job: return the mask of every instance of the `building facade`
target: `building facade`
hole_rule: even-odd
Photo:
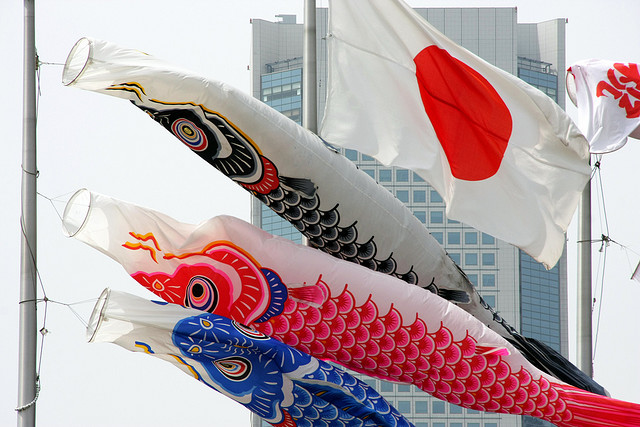
[[[343,150],[344,155],[390,191],[411,210],[468,276],[486,302],[496,308],[502,317],[526,336],[539,339],[566,356],[568,351],[566,256],[550,271],[520,250],[460,222],[447,219],[443,201],[439,194],[417,175],[409,170],[381,165],[372,158],[352,150]],[[560,19],[533,24],[518,24],[516,8],[421,8],[416,11],[452,40],[494,65],[521,78],[546,93],[564,108],[565,20]],[[302,50],[303,28],[292,15],[280,15],[278,21],[252,20],[251,89],[253,95],[300,124],[302,115]],[[391,383],[356,374],[373,386],[417,427],[502,427],[551,425],[536,419],[474,411],[435,399],[413,386]],[[322,118],[326,97],[327,49],[324,37],[327,33],[327,9],[317,9],[317,37],[318,123]],[[257,200],[252,199],[252,222],[269,232],[302,243],[302,234]],[[254,425],[262,425],[256,419]]]

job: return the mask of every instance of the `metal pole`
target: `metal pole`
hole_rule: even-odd
[[[590,377],[593,377],[592,338],[592,276],[591,253],[591,183],[589,182],[583,191],[578,211],[578,244],[577,259],[578,263],[577,282],[577,367]]]
[[[302,94],[303,98],[303,127],[317,134],[317,88],[316,65],[316,0],[305,0],[304,7],[304,27],[303,62],[303,90]]]
[[[316,59],[317,55],[316,50],[316,0],[304,0],[303,47],[303,80],[302,103],[303,107],[302,112],[302,123],[303,127],[317,134],[317,63]],[[304,235],[301,242],[308,247],[308,238]]]
[[[23,82],[23,133],[22,150],[21,221],[22,234],[21,245],[21,272],[19,318],[19,384],[17,413],[19,426],[35,426],[35,404],[37,385],[36,361],[37,347],[37,326],[36,303],[37,292],[36,249],[37,236],[36,183],[37,174],[36,159],[36,66],[35,31],[35,0],[24,0],[24,59]]]

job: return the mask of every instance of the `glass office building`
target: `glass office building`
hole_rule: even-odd
[[[442,197],[416,174],[405,169],[386,167],[370,157],[352,150],[343,150],[343,154],[390,191],[411,210],[467,274],[484,299],[491,305],[513,326],[527,336],[541,340],[566,356],[568,352],[566,282],[566,257],[562,257],[557,266],[548,271],[522,251],[462,223],[447,219]],[[424,8],[416,10],[434,26],[454,41],[491,63],[539,88],[564,107],[564,68],[564,40],[565,20],[560,19],[534,24],[518,24],[516,8]],[[252,95],[301,124],[301,96],[303,28],[292,15],[281,15],[276,22],[254,19],[252,23],[253,38],[252,45],[251,78]],[[417,427],[502,427],[551,425],[536,419],[468,410],[433,398],[413,386],[385,382],[357,374],[361,378],[374,387]],[[324,36],[327,32],[327,9],[317,9],[317,34],[318,120],[319,124],[324,110],[326,94],[327,54]],[[296,229],[254,198],[252,202],[252,222],[273,234],[284,236],[300,243],[303,237]],[[256,419],[254,425],[261,425]]]

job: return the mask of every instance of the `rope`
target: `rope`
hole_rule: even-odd
[[[604,288],[605,283],[604,274],[606,267],[607,253],[607,249],[612,241],[609,237],[609,228],[605,202],[604,197],[604,191],[602,183],[601,167],[601,159],[601,154],[597,159],[594,165],[592,177],[597,175],[597,199],[599,203],[599,210],[602,214],[600,217],[600,228],[605,230],[607,234],[602,234],[600,239],[601,245],[599,250],[600,256],[597,271],[595,293],[597,294],[599,289],[599,296],[597,312],[597,318],[596,322],[592,356],[592,362],[594,362],[597,351],[597,347],[603,302]],[[594,312],[596,300],[594,297],[593,301],[592,312]]]
[[[74,303],[65,303],[57,301],[51,300],[47,300],[49,302],[67,307],[78,320],[82,323],[85,328],[88,326],[88,322],[71,306],[80,304],[91,303],[95,304],[98,298],[92,298],[94,299],[89,299],[81,301]]]
[[[35,302],[36,304],[44,302],[44,312],[42,326],[39,331],[42,336],[40,344],[39,352],[37,356],[36,381],[36,390],[34,399],[30,402],[15,409],[17,412],[21,412],[33,406],[38,399],[41,388],[40,377],[44,351],[45,338],[48,333],[47,324],[48,310],[49,302],[66,306],[83,325],[86,329],[88,322],[71,306],[73,305],[97,301],[97,298],[92,300],[86,300],[69,304],[51,300],[47,296],[46,290],[39,270],[37,266],[36,258],[32,247],[28,239],[23,214],[20,219],[21,230],[34,270],[35,277],[31,278],[39,284],[44,298],[37,299],[37,290],[35,291],[36,299],[20,300],[18,304],[31,303]],[[48,200],[62,222],[62,217],[59,212],[54,203],[55,200],[71,193],[55,198],[50,198],[40,193],[36,193],[40,196]],[[27,171],[22,167],[23,172],[33,175],[38,178],[39,172],[34,173]]]
[[[45,338],[49,331],[46,327],[48,314],[48,308],[49,302],[67,306],[70,310],[83,325],[85,328],[89,324],[82,317],[72,306],[77,304],[86,303],[91,301],[95,302],[98,299],[87,300],[69,304],[50,300],[47,296],[43,281],[38,268],[34,252],[27,237],[23,213],[21,213],[20,224],[22,235],[32,263],[34,267],[34,273],[33,281],[38,283],[44,296],[41,300],[37,298],[33,299],[19,301],[19,304],[30,303],[39,303],[44,302],[44,311],[42,327],[39,331],[42,336],[40,343],[39,353],[37,357],[38,361],[36,372],[36,388],[35,395],[32,401],[24,405],[15,408],[15,412],[23,412],[37,403],[41,389],[40,375],[44,351]],[[40,73],[42,65],[50,65],[63,66],[63,63],[41,62],[36,52],[36,80],[37,84],[36,105],[36,115],[35,119],[37,127],[40,98],[42,97],[41,75]],[[49,201],[62,222],[62,216],[54,204],[54,199],[48,197],[40,193],[36,193],[40,196],[43,197]],[[41,171],[29,171],[25,169],[24,165],[21,165],[22,173],[33,176],[38,179]],[[35,292],[37,297],[37,288]]]
[[[602,311],[604,290],[604,280],[606,265],[606,258],[607,253],[606,248],[610,245],[606,244],[605,246],[605,240],[603,240],[604,250],[602,258],[602,268],[601,277],[599,303],[597,317],[595,332],[593,348],[592,362],[594,361],[596,356],[597,350],[597,346],[599,333],[600,321]],[[602,247],[601,250],[602,253]]]
[[[41,388],[39,374],[36,378],[36,390],[34,398],[32,401],[25,405],[15,408],[15,411],[20,412],[21,412],[29,408],[35,404],[39,396],[40,390]]]
[[[68,199],[67,195],[73,194],[73,192],[70,192],[51,198],[39,192],[38,191],[37,195],[40,196],[49,201],[54,210],[61,221],[63,220],[63,216],[57,208],[54,202],[62,203],[66,203],[67,199]],[[62,198],[64,197],[65,199]]]

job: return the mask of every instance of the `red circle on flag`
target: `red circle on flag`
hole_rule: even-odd
[[[416,66],[416,75],[424,108],[432,124],[449,163],[452,175],[460,180],[477,181],[487,179],[495,174],[500,166],[512,132],[512,118],[508,107],[490,83],[474,69],[450,55],[447,51],[432,45],[422,50],[414,59]]]

